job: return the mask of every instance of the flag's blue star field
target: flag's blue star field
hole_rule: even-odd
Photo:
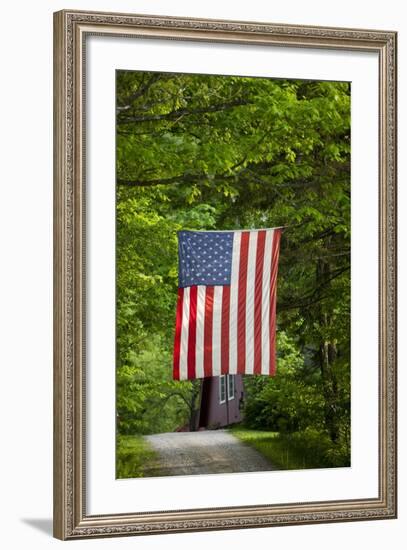
[[[221,285],[230,285],[233,243],[233,232],[210,232],[188,231],[179,231],[179,287],[186,287],[196,285],[204,285],[208,286]]]

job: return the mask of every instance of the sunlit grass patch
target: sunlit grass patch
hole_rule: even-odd
[[[345,450],[331,442],[328,436],[315,430],[306,430],[289,434],[281,434],[276,432],[253,430],[239,426],[231,429],[233,434],[245,443],[253,447],[269,460],[277,469],[305,469],[335,467],[345,467],[350,466],[350,458]]]

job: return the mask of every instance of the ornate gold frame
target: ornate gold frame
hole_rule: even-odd
[[[257,527],[325,522],[396,518],[396,37],[396,33],[386,31],[313,27],[140,15],[87,12],[64,10],[54,14],[54,324],[54,536],[61,539]],[[84,230],[85,196],[83,97],[85,37],[91,34],[221,42],[327,48],[377,52],[379,60],[379,273],[379,498],[293,504],[186,510],[171,512],[114,514],[94,516],[86,515],[85,422],[85,283],[85,234]]]

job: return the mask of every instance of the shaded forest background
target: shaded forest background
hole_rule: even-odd
[[[117,425],[118,440],[127,435],[156,433],[174,430],[187,422],[196,407],[197,383],[172,381],[172,354],[177,286],[177,229],[243,229],[286,226],[281,243],[278,283],[277,320],[278,371],[275,377],[245,376],[244,422],[248,428],[274,432],[306,446],[312,441],[319,450],[319,466],[348,466],[350,459],[350,84],[341,82],[279,80],[262,78],[117,71]]]

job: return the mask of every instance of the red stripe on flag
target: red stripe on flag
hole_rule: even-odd
[[[206,286],[205,309],[204,332],[204,377],[212,377],[212,340],[213,324],[213,320],[214,286]]]
[[[226,285],[223,286],[222,303],[222,309],[221,332],[221,374],[229,374],[229,331],[230,309],[230,286]]]
[[[196,367],[195,369],[196,361],[195,357],[196,351],[196,330],[197,308],[197,286],[190,286],[190,310],[189,319],[188,342],[187,367],[187,379],[194,379],[195,375]]]
[[[245,374],[246,352],[246,301],[247,279],[247,273],[248,255],[250,232],[242,232],[241,239],[239,269],[238,296],[238,303],[237,342],[237,373],[241,374]]]
[[[257,238],[256,264],[255,279],[254,311],[254,374],[261,374],[262,352],[262,293],[263,275],[264,253],[265,247],[266,231],[259,231]]]
[[[177,307],[176,312],[176,322],[174,342],[173,363],[173,377],[176,381],[180,379],[180,358],[181,338],[182,324],[183,302],[184,288],[179,288],[178,291]]]
[[[277,294],[276,289],[277,285],[278,263],[280,243],[281,229],[275,229],[273,235],[272,262],[271,268],[270,291],[270,321],[269,325],[270,329],[270,369],[269,374],[274,377],[276,370],[276,300]]]

